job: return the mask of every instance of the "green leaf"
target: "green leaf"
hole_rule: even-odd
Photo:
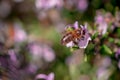
[[[103,44],[101,51],[102,49],[103,54],[104,52],[108,54],[112,54],[112,52],[110,48],[108,46],[104,45]]]
[[[99,34],[97,31],[92,37],[92,39],[95,39]]]
[[[109,42],[114,42],[114,39],[113,38],[109,38]]]

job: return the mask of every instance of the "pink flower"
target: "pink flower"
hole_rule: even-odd
[[[29,46],[30,54],[31,52],[33,60],[37,61],[35,60],[39,59],[43,59],[47,62],[51,62],[52,61],[55,59],[55,54],[51,47],[47,45],[38,43],[31,43]]]
[[[43,56],[45,60],[45,61],[50,62],[52,62],[55,58],[55,54],[53,50],[48,46],[45,45],[43,48],[44,53]]]
[[[38,74],[35,78],[35,80],[39,79],[50,80],[54,80],[54,73],[51,73],[47,75],[43,74]]]
[[[78,0],[78,6],[77,6],[80,11],[85,11],[87,9],[88,5],[88,1],[86,0]]]
[[[63,5],[63,1],[61,0],[36,0],[35,3],[37,9],[41,10],[41,9],[45,10],[56,7],[57,5],[57,7],[61,7]]]
[[[14,23],[15,36],[14,37],[15,42],[19,43],[24,42],[27,38],[27,34],[23,28],[22,29],[22,24],[18,23]]]
[[[99,10],[96,14],[95,19],[95,24],[97,24],[98,29],[97,27],[99,34],[100,34],[104,35],[107,31],[108,25],[106,21],[105,20],[105,15],[102,15],[104,14],[100,11]]]

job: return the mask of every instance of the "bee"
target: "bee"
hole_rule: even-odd
[[[84,31],[80,28],[76,29],[72,28],[74,29],[70,31],[65,31],[65,34],[61,40],[62,45],[66,45],[68,43],[72,41],[74,44],[78,44],[78,41],[83,38],[84,38],[85,32],[86,31]]]

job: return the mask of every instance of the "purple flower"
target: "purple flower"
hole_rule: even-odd
[[[96,12],[95,21],[96,26],[97,24],[99,34],[100,34],[104,35],[107,31],[108,25],[106,21],[105,20],[105,15],[101,12],[103,11],[98,11]]]
[[[50,80],[54,80],[54,73],[51,73],[47,75],[43,74],[38,74],[35,79],[35,80],[39,79]]]
[[[80,10],[82,12],[83,12],[87,9],[88,5],[88,0],[65,0],[64,3],[65,8],[70,9],[75,9],[73,8]]]
[[[103,22],[105,23],[99,24],[98,29],[100,33],[100,34],[104,35],[107,31],[108,26],[107,23]]]
[[[112,73],[112,70],[111,70],[107,68],[100,67],[97,71],[97,80],[108,80],[108,79]]]
[[[31,43],[28,47],[30,51],[30,52],[32,55],[33,62],[34,61],[38,61],[38,59],[43,59],[47,62],[50,62],[54,60],[55,58],[55,54],[51,47],[47,45],[38,43]]]
[[[25,41],[26,39],[27,41],[27,34],[22,27],[22,24],[18,23],[14,23],[15,36],[14,37],[15,42],[20,43]]]
[[[91,40],[89,33],[87,29],[87,25],[83,26],[84,25],[80,25],[80,28],[77,21],[72,25],[68,25],[65,29],[66,34],[63,36],[62,40],[62,44],[68,46],[66,47],[71,47],[78,46],[80,48],[86,48],[88,44],[89,40]]]
[[[45,45],[43,48],[44,54],[43,53],[44,60],[48,62],[52,62],[55,58],[55,53],[54,52],[49,46]]]
[[[0,58],[0,65],[1,71],[2,69],[4,73],[5,72],[7,71],[7,73],[6,77],[12,80],[22,80],[20,79],[21,78],[17,79],[19,75],[20,77],[19,71],[17,67],[14,63],[14,61],[13,63],[9,55],[1,55]]]
[[[80,11],[85,11],[87,9],[88,5],[88,4],[87,0],[79,0],[78,3],[78,5],[77,6]]]
[[[14,63],[14,65],[18,66],[19,62],[16,55],[17,54],[14,49],[10,49],[9,51],[8,49],[8,53],[12,62]]]
[[[41,10],[42,9],[47,10],[51,8],[53,8],[57,6],[57,7],[61,7],[63,5],[63,1],[61,0],[36,0],[35,3],[37,9]]]
[[[101,62],[101,66],[105,68],[109,67],[110,65],[111,67],[111,62],[112,62],[110,57],[104,57]]]
[[[96,14],[95,18],[95,22],[96,24],[100,24],[104,22],[104,18],[103,15],[99,14]]]
[[[83,38],[79,40],[79,45],[78,43],[79,48],[86,48],[88,44],[89,40],[91,40],[90,36],[87,30],[87,26],[86,25],[84,26],[81,25],[82,31],[83,29],[83,34],[84,34]]]

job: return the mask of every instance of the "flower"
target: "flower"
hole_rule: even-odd
[[[80,48],[86,48],[88,44],[89,40],[91,40],[89,33],[87,29],[87,25],[83,26],[84,25],[80,25],[80,28],[77,21],[72,25],[68,25],[65,29],[66,34],[63,36],[62,40],[62,44],[68,47],[72,47],[77,46]]]
[[[57,6],[57,7],[61,7],[63,5],[63,1],[61,0],[36,0],[35,3],[37,9],[42,10],[40,9],[47,10],[51,8],[53,8]]]
[[[78,5],[77,5],[79,10],[81,11],[85,11],[87,9],[88,5],[88,1],[86,0],[80,0],[78,1]]]
[[[27,34],[23,28],[22,29],[22,24],[20,23],[15,22],[14,24],[14,28],[15,32],[14,39],[15,42],[19,43],[23,42],[27,40]]]
[[[107,31],[108,25],[106,21],[105,22],[105,17],[101,11],[99,11],[96,13],[95,20],[95,24],[99,25],[97,26],[98,28],[99,35],[100,34],[104,35]]]
[[[51,47],[47,45],[39,43],[33,42],[34,43],[30,43],[28,46],[28,50],[29,48],[31,55],[32,53],[32,57],[33,61],[39,61],[37,60],[42,59],[46,61],[47,62],[52,62],[55,58],[55,53]]]
[[[3,72],[3,73],[7,71],[7,76],[6,77],[12,80],[21,80],[21,78],[17,79],[19,77],[17,76],[21,76],[20,75],[19,71],[17,67],[14,63],[14,61],[13,63],[10,57],[10,55],[6,55],[8,54],[4,55],[0,55],[0,67]]]
[[[83,39],[80,39],[78,46],[79,44],[79,48],[86,48],[88,44],[89,40],[91,40],[90,36],[87,30],[87,26],[86,25],[84,26],[81,25],[83,32],[84,34],[85,32],[84,37]]]
[[[83,12],[87,9],[88,5],[88,0],[64,0],[64,7],[71,10],[76,9],[82,12]]]
[[[39,79],[50,80],[54,80],[54,73],[53,72],[47,75],[43,74],[38,74],[35,79],[35,80]]]
[[[9,51],[8,49],[8,55],[9,55],[11,60],[14,64],[14,65],[18,66],[19,62],[17,58],[17,54],[14,49],[10,49]]]
[[[108,79],[112,73],[113,71],[113,70],[106,68],[104,68],[100,67],[99,69],[98,67],[97,74],[97,80],[108,80]]]

